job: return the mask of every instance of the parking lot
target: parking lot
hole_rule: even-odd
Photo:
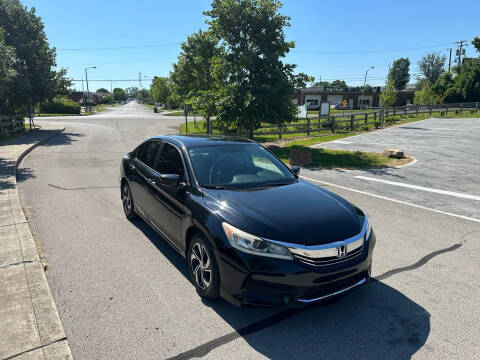
[[[149,135],[174,132],[183,118],[153,116],[135,103],[106,111],[100,116],[43,120],[66,127],[65,131],[27,156],[21,166],[20,190],[32,227],[44,249],[49,268],[47,275],[74,357],[78,359],[165,359],[266,359],[442,359],[447,358],[476,359],[480,357],[479,271],[480,267],[480,187],[478,183],[480,122],[476,120],[433,119],[354,137],[320,146],[330,148],[378,151],[388,147],[398,147],[417,159],[416,163],[403,168],[368,171],[322,170],[302,170],[302,175],[350,200],[370,214],[377,237],[373,266],[374,281],[334,303],[301,310],[275,310],[255,308],[236,308],[223,301],[213,303],[200,300],[190,282],[185,260],[142,221],[128,222],[124,217],[120,197],[118,177],[121,156]]]

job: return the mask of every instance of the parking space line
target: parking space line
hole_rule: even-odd
[[[375,178],[362,176],[355,176],[355,178],[370,181],[377,182],[394,186],[402,187],[407,188],[429,192],[450,196],[467,199],[473,200],[480,201],[480,196],[472,195],[468,194],[449,191],[421,186],[410,184],[398,182]]]
[[[302,176],[302,178],[311,181],[328,186],[336,187],[342,189],[353,192],[359,193],[365,195],[370,196],[404,205],[410,206],[424,210],[435,212],[441,214],[458,218],[475,222],[480,223],[480,219],[478,219],[461,215],[442,211],[440,210],[430,208],[399,200],[367,192],[360,190],[339,185],[315,179]]]

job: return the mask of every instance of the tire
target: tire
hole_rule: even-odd
[[[125,181],[122,186],[121,192],[121,196],[124,212],[126,217],[129,221],[133,221],[134,220],[138,217],[136,213],[135,213],[133,197],[129,186],[127,182]]]
[[[200,234],[195,234],[190,242],[187,259],[189,268],[190,275],[197,292],[200,297],[211,300],[217,300],[220,296],[220,280],[218,267],[213,250],[209,243],[205,240],[204,236]]]

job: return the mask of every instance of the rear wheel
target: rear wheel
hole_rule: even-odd
[[[219,298],[220,286],[220,278],[217,263],[213,251],[211,247],[201,234],[196,234],[193,237],[189,247],[188,258],[190,274],[197,292],[201,297],[214,300]]]
[[[137,216],[134,210],[134,204],[133,199],[130,188],[126,180],[122,186],[122,189],[121,196],[124,212],[128,220],[132,221],[137,218]]]

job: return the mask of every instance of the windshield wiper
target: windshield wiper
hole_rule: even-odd
[[[201,187],[209,189],[226,189],[228,188],[222,185],[201,185]]]
[[[265,183],[260,186],[261,187],[269,187],[282,186],[291,184],[294,182],[274,182],[270,183]]]

